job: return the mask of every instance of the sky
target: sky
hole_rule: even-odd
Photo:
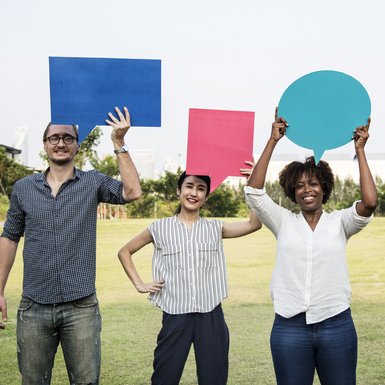
[[[197,0],[193,1],[173,0],[66,0],[0,0],[0,51],[0,144],[14,146],[17,129],[26,126],[28,134],[28,166],[41,166],[42,133],[50,119],[49,75],[48,56],[149,59],[162,60],[162,127],[131,128],[126,137],[127,146],[132,149],[154,149],[156,154],[156,168],[160,171],[167,156],[185,166],[187,147],[189,108],[255,111],[254,153],[261,153],[269,136],[275,108],[285,90],[293,81],[310,72],[321,70],[335,70],[349,74],[363,84],[370,96],[372,108],[371,136],[367,145],[367,153],[384,153],[385,130],[380,121],[385,104],[385,50],[383,44],[385,33],[385,2],[381,0],[326,0],[319,2],[304,0],[282,0],[270,1],[248,0]],[[283,138],[275,150],[279,154],[297,154],[310,152]],[[103,127],[104,137],[99,149],[100,155],[113,153],[109,137],[110,127]],[[330,151],[354,154],[353,143]]]

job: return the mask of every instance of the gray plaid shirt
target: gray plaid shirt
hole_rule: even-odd
[[[90,171],[86,172],[76,169],[74,177],[63,183],[56,197],[52,196],[50,187],[46,181],[46,174],[34,174],[16,182],[13,189],[9,208],[2,236],[14,241],[18,242],[21,236],[25,237],[23,254],[24,262],[23,296],[42,304],[50,304],[71,301],[95,293],[96,259],[96,235],[97,207],[100,202],[107,202],[115,204],[126,204],[122,196],[122,182],[116,180],[96,171]]]

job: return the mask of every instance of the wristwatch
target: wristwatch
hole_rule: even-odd
[[[128,151],[128,147],[125,145],[124,145],[119,149],[115,149],[114,152],[116,154],[123,153],[127,153]]]

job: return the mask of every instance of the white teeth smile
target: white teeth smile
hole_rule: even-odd
[[[303,197],[304,201],[309,202],[314,200],[314,197],[304,197],[304,199]]]

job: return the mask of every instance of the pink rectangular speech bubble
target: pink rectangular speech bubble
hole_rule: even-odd
[[[244,162],[247,160],[252,160],[254,121],[254,112],[234,111],[224,110],[190,109],[189,115],[187,161],[186,174],[205,175],[211,176],[211,191],[213,191],[225,180],[227,176],[241,176],[239,169],[245,166]]]

